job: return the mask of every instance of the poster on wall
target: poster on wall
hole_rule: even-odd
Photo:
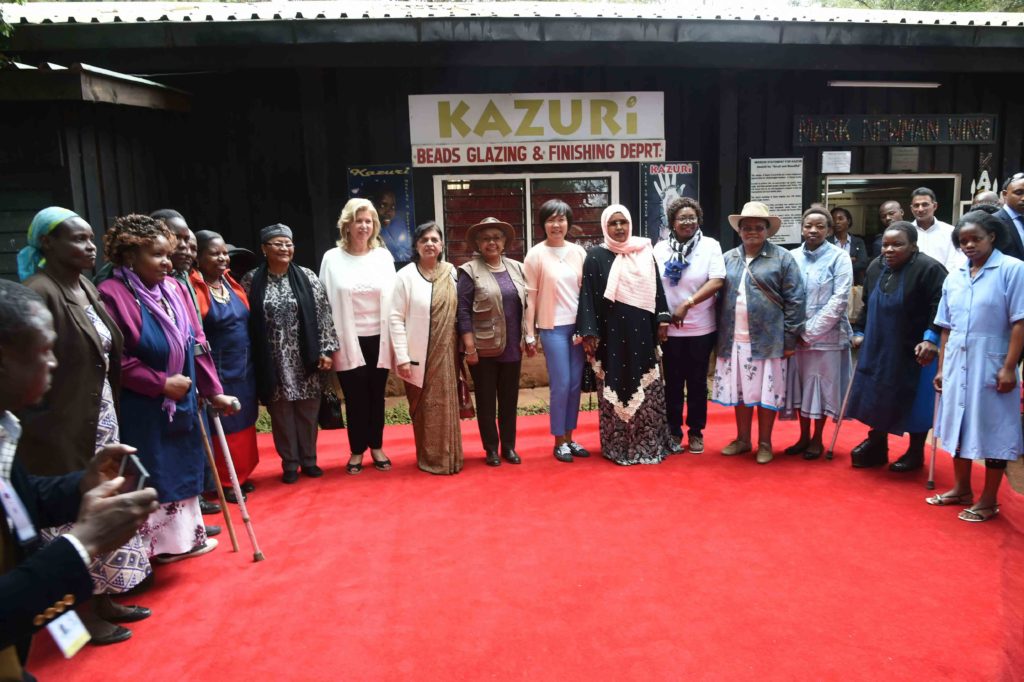
[[[640,182],[641,208],[639,225],[643,226],[643,232],[638,231],[636,235],[649,237],[654,243],[667,238],[671,227],[668,222],[666,211],[669,204],[678,197],[684,196],[699,200],[699,162],[682,162],[640,163]]]
[[[381,225],[381,238],[397,263],[410,261],[413,253],[411,232],[414,225],[414,205],[411,166],[407,164],[389,164],[391,165],[348,166],[348,192],[350,198],[364,198],[369,200],[377,210]]]
[[[769,241],[780,244],[799,244],[801,240],[801,217],[803,209],[802,189],[803,177],[803,158],[750,158],[750,200],[762,202],[768,206],[772,214],[781,218],[781,228]]]

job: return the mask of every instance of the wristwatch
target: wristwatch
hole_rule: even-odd
[[[525,343],[528,345],[532,345],[536,343],[536,340],[534,336],[527,335],[525,338]]]

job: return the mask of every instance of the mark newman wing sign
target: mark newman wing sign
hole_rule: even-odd
[[[516,94],[416,95],[409,96],[412,161],[416,167],[604,162],[652,162],[665,160],[664,119],[664,97],[662,92],[614,92],[610,93],[538,93]]]

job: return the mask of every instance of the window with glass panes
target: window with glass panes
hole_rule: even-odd
[[[571,232],[571,239],[585,247],[601,243],[600,215],[605,207],[618,200],[618,173],[552,174],[456,176],[434,176],[436,208],[445,232],[447,259],[458,266],[470,259],[476,247],[464,238],[469,227],[490,216],[513,225],[517,238],[506,245],[505,252],[511,259],[522,260],[531,245],[547,238],[542,225],[536,221],[540,205],[553,198],[560,199],[572,207],[575,227]]]

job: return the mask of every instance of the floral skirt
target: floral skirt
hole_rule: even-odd
[[[758,406],[778,411],[785,407],[787,372],[787,361],[783,358],[753,359],[750,343],[740,343],[733,341],[731,357],[727,358],[719,357],[716,362],[712,398],[713,402],[726,406],[746,405],[751,407]]]
[[[93,583],[93,594],[119,594],[132,589],[148,577],[152,571],[143,540],[137,533],[124,545],[108,553],[95,557],[88,567]],[[70,531],[75,523],[69,523],[62,526],[42,529],[41,538],[45,543],[49,543],[62,534]]]
[[[207,538],[197,496],[189,499],[162,504],[150,515],[139,531],[150,558],[160,554],[182,554],[204,544]]]

